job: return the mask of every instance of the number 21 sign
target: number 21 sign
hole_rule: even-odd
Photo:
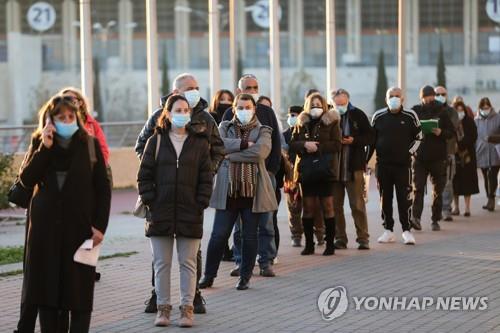
[[[27,20],[32,29],[41,32],[45,31],[53,27],[55,23],[56,19],[56,12],[54,8],[51,4],[44,2],[35,2],[29,9],[27,13]]]

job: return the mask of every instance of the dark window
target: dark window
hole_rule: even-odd
[[[420,28],[425,30],[444,29],[463,30],[463,0],[419,0],[419,6]]]
[[[190,28],[191,32],[204,32],[202,33],[208,32],[208,0],[190,0],[189,3],[189,7],[191,11],[190,14]]]
[[[163,33],[175,33],[175,1],[157,1],[157,20],[158,32]]]
[[[490,0],[478,0],[478,23],[480,28],[494,28],[499,25],[499,24],[492,20],[488,15],[486,11],[486,3]]]
[[[363,0],[361,4],[362,30],[393,30],[398,28],[398,0]]]
[[[306,0],[303,2],[304,6],[304,25],[305,31],[324,31],[326,28],[326,17],[325,8],[326,4],[325,0]],[[346,0],[337,0],[335,3],[335,8],[336,30],[341,31],[346,31]]]

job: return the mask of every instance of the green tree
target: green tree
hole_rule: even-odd
[[[237,80],[239,80],[243,75],[243,70],[244,70],[243,66],[243,62],[241,50],[241,49],[238,43],[237,50],[237,62],[236,66],[237,76]]]
[[[381,49],[379,53],[377,69],[377,80],[376,91],[374,99],[375,110],[383,108],[386,106],[385,98],[388,87],[388,82],[385,69],[384,55],[384,51]]]
[[[163,53],[162,70],[162,77],[161,92],[162,96],[168,95],[170,92],[170,85],[168,71],[169,70],[168,63],[168,58],[167,49],[166,45],[165,45]]]
[[[12,169],[13,157],[12,155],[2,154],[0,156],[0,209],[9,207],[8,199],[7,198],[7,194],[10,188],[14,181],[14,174]]]
[[[91,112],[96,111],[98,116],[97,115],[97,120],[102,122],[104,119],[102,100],[101,96],[100,79],[100,64],[99,59],[95,57],[93,60],[94,66],[94,84],[93,88],[94,106],[94,110],[89,110],[89,112]]]
[[[444,52],[442,42],[440,42],[440,46],[439,51],[437,65],[437,85],[440,86],[446,87],[446,68],[445,63]]]

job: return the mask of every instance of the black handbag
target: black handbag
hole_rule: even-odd
[[[333,154],[329,153],[318,153],[314,154],[303,154],[300,161],[299,166],[299,179],[301,183],[305,184],[316,183],[334,180],[333,163]]]
[[[22,183],[18,177],[9,190],[7,195],[8,201],[14,204],[19,207],[28,208],[33,192],[33,188],[25,187]]]

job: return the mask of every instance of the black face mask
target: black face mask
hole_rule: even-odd
[[[226,104],[220,103],[222,104],[219,104],[216,110],[218,114],[222,114],[228,109],[231,107],[231,104]]]

